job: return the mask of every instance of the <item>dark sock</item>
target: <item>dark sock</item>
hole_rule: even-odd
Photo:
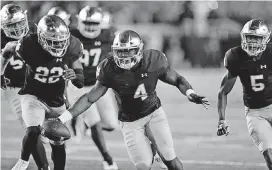
[[[37,166],[43,170],[47,170],[45,169],[48,168],[48,161],[46,156],[46,152],[42,141],[41,140],[39,136],[36,146],[36,150],[35,148],[32,153],[33,159],[34,159]]]
[[[64,144],[60,145],[56,145],[50,144],[52,149],[51,157],[54,164],[54,170],[63,170],[65,169],[66,159],[66,155],[65,146]]]
[[[97,124],[91,127],[92,137],[92,138],[94,142],[98,148],[104,159],[104,161],[105,161],[110,165],[114,164],[113,163],[113,160],[111,156],[109,154],[107,150],[103,134],[102,133],[102,129],[99,122],[98,124],[97,122]]]
[[[40,132],[39,128],[35,126],[30,126],[32,127],[28,127],[25,134],[23,138],[22,145],[21,155],[21,159],[25,161],[29,161],[29,158],[31,154],[36,148],[38,137]]]
[[[71,121],[71,124],[72,130],[75,136],[76,136],[76,126],[75,128],[76,124],[77,118],[73,118]]]

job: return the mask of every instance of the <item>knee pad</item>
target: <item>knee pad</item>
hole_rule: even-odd
[[[137,169],[138,170],[150,170],[151,169],[151,165],[153,164],[149,163],[151,164],[145,163],[139,163],[135,164],[135,165]]]
[[[170,161],[163,161],[165,165],[166,165],[168,169],[175,170],[183,170],[183,166],[180,160],[176,157],[172,160]]]
[[[50,142],[49,140],[50,144],[55,145],[62,145],[66,142],[64,141],[54,141],[50,140]]]

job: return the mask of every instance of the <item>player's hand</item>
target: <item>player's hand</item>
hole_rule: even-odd
[[[208,105],[210,105],[209,101],[205,99],[205,97],[204,96],[200,96],[194,93],[191,93],[191,94],[187,96],[189,101],[190,101],[197,104],[201,104],[207,109],[208,109]]]
[[[67,67],[69,66],[65,65],[64,66],[64,70],[65,68],[63,78],[66,79],[71,80],[76,79],[76,75],[73,69]]]
[[[9,83],[10,85],[10,79],[7,78],[3,75],[1,75],[1,88],[5,90],[8,86]]]
[[[221,120],[218,122],[217,135],[219,136],[226,135],[226,137],[229,133],[229,126],[228,126],[226,121],[225,120]]]

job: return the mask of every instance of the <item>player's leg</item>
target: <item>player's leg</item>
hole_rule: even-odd
[[[90,108],[83,113],[83,117],[84,121],[86,124],[91,130],[91,136],[94,142],[98,148],[100,152],[103,157],[104,161],[103,163],[104,169],[118,169],[118,168],[115,162],[113,162],[113,160],[108,151],[106,145],[103,133],[102,128],[100,121],[100,116],[97,109],[96,103],[94,103]]]
[[[119,126],[117,109],[117,105],[115,99],[114,100],[114,95],[111,89],[110,89],[105,93],[106,94],[102,97],[96,102],[101,119],[102,127],[103,125],[103,130],[111,131],[115,129]]]
[[[247,109],[246,112],[246,117],[248,129],[250,135],[253,141],[258,148],[260,152],[262,152],[268,168],[270,169],[268,170],[272,170],[272,128],[271,124],[267,118],[270,118],[266,115],[271,115],[271,110],[270,112],[269,106],[268,108],[256,109]]]
[[[54,170],[65,170],[66,158],[65,142],[63,141],[50,141],[50,145],[52,149],[51,158],[53,162],[54,166]],[[46,106],[47,110],[46,110],[48,114],[47,116],[51,118],[55,118],[62,114],[65,110],[66,112],[66,106],[64,105],[60,107],[50,107]]]
[[[124,140],[128,154],[132,162],[138,170],[147,170],[151,169],[151,166],[153,162],[153,154],[149,139],[148,139],[146,135],[145,126],[148,121],[149,117],[148,116],[141,119],[137,120],[133,122],[121,122],[121,130],[123,134]]]
[[[158,151],[158,153],[162,159],[164,163],[168,168],[168,169],[175,170],[183,170],[183,166],[180,160],[176,157],[171,131],[168,122],[167,118],[163,109],[161,107],[152,113],[152,117],[150,121],[147,126],[147,135],[150,139],[153,145],[154,144],[155,145]]]
[[[41,103],[35,96],[29,95],[25,95],[21,97],[22,115],[25,124],[26,126],[26,130],[25,134],[23,138],[21,154],[21,158],[20,159],[17,163],[12,169],[13,170],[23,170],[27,168],[30,155],[35,151],[38,140],[39,134],[40,136],[40,130],[38,126],[44,121],[45,114],[45,110]]]
[[[272,148],[267,148],[269,149],[264,150],[263,155],[265,159],[267,166],[269,169],[270,170],[272,170]]]
[[[21,100],[21,96],[17,92],[21,89],[19,88],[9,88],[5,90],[5,95],[7,101],[8,101],[10,108],[11,106],[12,111],[20,122],[21,125],[25,128],[26,128],[26,124],[25,126],[22,116]],[[37,141],[36,149],[34,149],[32,155],[35,161],[35,162],[39,169],[44,169],[48,168],[48,161],[46,155],[45,149],[42,141],[38,137],[38,143]]]

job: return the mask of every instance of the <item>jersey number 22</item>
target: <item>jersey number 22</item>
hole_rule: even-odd
[[[263,80],[263,75],[253,75],[251,76],[250,76],[252,88],[255,92],[262,91],[265,87],[264,83],[258,81]]]
[[[60,78],[63,74],[63,68],[59,67],[54,67],[51,69],[50,70],[46,67],[40,67],[42,66],[38,67],[37,66],[35,77],[34,75],[34,79],[35,79],[43,83],[56,83]]]

